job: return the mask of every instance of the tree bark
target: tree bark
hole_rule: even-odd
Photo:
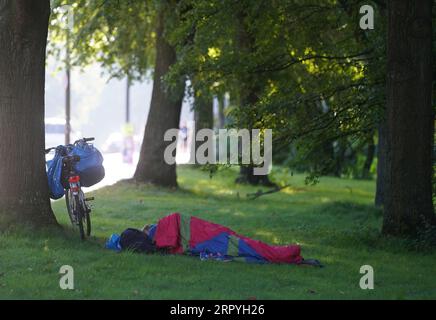
[[[176,61],[176,53],[174,48],[168,43],[164,37],[164,30],[165,14],[162,8],[158,16],[156,32],[156,57],[153,81],[153,89],[151,102],[138,164],[133,178],[138,182],[150,183],[166,187],[177,187],[176,164],[167,164],[164,159],[164,152],[166,148],[172,142],[164,141],[164,135],[167,130],[179,127],[180,116],[183,98],[183,90],[179,88],[175,90],[171,90],[165,89],[162,82],[162,78]]]
[[[388,4],[388,38],[387,55],[388,59],[387,96],[387,142],[388,146],[383,230],[384,234],[415,237],[428,226],[435,223],[435,217],[432,199],[432,152],[434,128],[434,112],[432,105],[432,0],[408,0],[398,1],[390,0]]]
[[[57,223],[50,204],[44,153],[45,142],[44,115],[45,55],[50,9],[49,1],[13,0],[0,0],[0,149],[0,219],[3,224],[29,224],[35,226],[44,226]]]

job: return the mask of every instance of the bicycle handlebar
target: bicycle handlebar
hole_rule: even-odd
[[[45,154],[47,154],[51,151],[57,148],[55,147],[50,147],[52,148],[45,149]]]
[[[82,141],[86,143],[87,142],[94,141],[95,139],[94,137],[90,137],[88,138],[83,138],[75,141],[74,144],[77,144]],[[58,147],[50,147],[52,148],[45,149],[45,154],[47,154],[51,151],[56,149]]]
[[[82,141],[84,142],[88,142],[96,140],[95,139],[94,137],[90,137],[88,138],[83,138],[75,141],[74,144],[76,144]]]

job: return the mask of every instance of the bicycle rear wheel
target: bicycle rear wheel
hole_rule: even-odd
[[[83,231],[83,235],[82,240],[85,236],[89,237],[91,233],[91,222],[90,213],[91,211],[85,200],[85,196],[82,190],[80,190],[78,196],[80,204],[81,212],[80,218],[81,224],[81,236]]]
[[[72,225],[75,226],[76,226],[78,221],[77,216],[76,204],[74,198],[70,189],[67,189],[65,195],[66,205],[69,217]]]
[[[78,224],[80,235],[81,240],[84,240],[86,236],[85,235],[84,224],[83,226],[84,215],[81,211],[79,214]]]

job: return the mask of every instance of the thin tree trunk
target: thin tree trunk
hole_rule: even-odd
[[[180,116],[184,91],[180,89],[179,92],[170,92],[163,87],[162,78],[176,61],[176,54],[174,49],[165,39],[163,35],[165,18],[164,12],[161,11],[158,17],[156,33],[156,60],[155,65],[152,98],[139,159],[134,177],[135,181],[155,184],[167,187],[177,187],[176,164],[167,164],[164,159],[164,152],[166,148],[171,142],[164,141],[164,135],[167,130],[179,127]]]
[[[374,200],[375,205],[379,207],[384,206],[385,192],[386,181],[387,159],[387,149],[386,116],[386,103],[383,105],[382,116],[378,124],[378,134],[377,157],[377,169],[376,188],[376,192]],[[386,0],[377,2],[377,7],[383,20],[383,29],[387,28],[386,27],[387,15],[387,7]]]
[[[195,95],[194,108],[194,114],[196,137],[198,131],[202,129],[213,129],[214,125],[213,104],[213,100],[212,96],[208,95],[200,95],[197,91]],[[195,147],[195,153],[198,148],[203,142],[199,141],[195,141],[196,146]]]
[[[218,104],[218,128],[221,129],[225,127],[225,96],[224,94],[220,94],[217,96]]]
[[[125,114],[125,123],[128,124],[130,123],[130,97],[131,85],[131,81],[129,76],[127,76],[126,81],[126,95]]]
[[[196,130],[206,128],[213,129],[214,125],[213,104],[213,98],[208,95],[204,97],[197,96],[195,97],[194,106],[194,118],[196,125]]]
[[[0,220],[5,224],[20,224],[25,223],[37,226],[56,224],[56,220],[51,209],[45,165],[44,150],[45,145],[44,120],[45,55],[50,9],[49,1],[1,0],[0,5],[0,153]]]
[[[362,179],[369,179],[370,177],[370,170],[374,159],[375,153],[375,146],[374,139],[373,135],[371,135],[368,140],[367,147],[366,158],[362,169],[362,173],[361,175]]]
[[[333,175],[337,177],[341,177],[342,173],[343,173],[344,165],[346,161],[346,153],[348,145],[347,144],[346,138],[343,138],[337,141],[337,149],[334,153],[334,158]]]
[[[387,48],[388,62],[387,93],[387,139],[388,145],[383,229],[384,234],[403,236],[416,236],[428,225],[436,222],[432,200],[432,152],[434,128],[434,112],[432,105],[432,0],[408,0],[398,1],[390,0],[388,4],[388,44]]]
[[[259,100],[259,95],[262,89],[262,81],[253,77],[251,74],[242,74],[239,78],[239,97],[240,107],[245,108],[252,108]],[[246,13],[242,7],[238,15],[238,37],[237,39],[240,52],[244,54],[252,54],[254,51],[254,47],[255,41],[254,37],[247,28],[245,21]],[[270,181],[268,175],[260,175],[258,176],[254,175],[254,167],[253,163],[248,165],[241,165],[239,175],[236,179],[236,183],[249,184],[255,185],[276,186],[275,184]],[[250,130],[254,129],[253,124],[251,119],[247,118],[245,123],[246,129]]]
[[[66,122],[65,129],[65,143],[66,145],[71,143],[71,76],[70,41],[70,30],[67,30],[66,33],[66,77],[65,100],[65,118]]]
[[[386,174],[385,176],[386,168],[386,154],[387,150],[386,139],[386,124],[383,119],[379,125],[378,133],[377,160],[377,174],[376,185],[375,206],[383,206],[384,202],[385,196]]]

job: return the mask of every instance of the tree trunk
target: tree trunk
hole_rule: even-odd
[[[387,150],[386,137],[386,124],[383,118],[379,125],[378,133],[377,160],[377,172],[376,185],[375,206],[383,206],[384,204],[385,195],[386,175],[385,176],[386,168],[386,154]]]
[[[131,85],[131,81],[129,76],[127,76],[126,79],[126,95],[125,114],[125,123],[128,124],[130,123],[130,97]]]
[[[194,108],[194,114],[196,137],[198,131],[202,129],[213,129],[214,125],[213,104],[213,97],[207,94],[202,94],[197,91],[195,95]],[[196,146],[194,151],[196,152],[198,148],[204,142],[200,141],[195,141]]]
[[[204,96],[198,96],[196,95],[194,103],[194,118],[195,122],[196,130],[197,131],[204,128],[213,129],[214,125],[213,104],[213,99],[210,95]]]
[[[366,157],[362,170],[361,178],[364,179],[369,179],[370,177],[370,170],[374,159],[375,151],[375,145],[374,141],[373,132],[370,137],[368,139]]]
[[[49,1],[1,0],[0,5],[0,153],[0,219],[3,224],[18,224],[25,223],[35,226],[44,226],[57,223],[50,204],[44,154],[45,141],[44,114],[45,55],[50,9]]]
[[[180,87],[173,91],[165,90],[162,82],[162,78],[176,61],[176,53],[174,49],[165,39],[163,34],[164,30],[165,15],[162,9],[158,17],[156,33],[156,59],[154,73],[152,98],[139,159],[134,177],[135,181],[155,184],[167,187],[177,187],[176,164],[167,164],[164,159],[164,152],[166,148],[172,142],[164,141],[164,135],[167,130],[179,127],[180,116],[183,98],[183,91]]]
[[[346,160],[346,153],[348,145],[347,144],[346,138],[344,138],[337,141],[337,147],[334,153],[334,164],[332,174],[337,177],[341,177]]]
[[[262,79],[257,79],[251,74],[243,74],[240,75],[238,80],[239,84],[239,103],[241,108],[253,108],[255,104],[259,101],[259,95],[262,90]],[[241,10],[238,14],[238,32],[236,41],[238,42],[238,48],[242,55],[243,56],[253,54],[254,50],[255,40],[253,34],[252,35],[245,24],[246,13],[242,7]],[[268,175],[258,176],[254,176],[254,164],[248,165],[241,165],[239,175],[236,179],[236,183],[249,184],[255,185],[276,186],[275,184],[270,181]],[[247,117],[247,118],[243,124],[247,130],[253,130],[253,120]]]
[[[68,29],[66,32],[66,61],[65,65],[66,69],[65,72],[66,77],[65,98],[65,118],[66,122],[65,127],[65,145],[70,144],[71,142],[71,68],[70,45],[70,32]]]
[[[388,5],[388,42],[387,50],[388,64],[387,91],[387,142],[388,146],[383,230],[384,234],[415,237],[428,225],[436,222],[432,200],[432,152],[434,128],[434,113],[432,105],[432,0],[407,0],[399,1],[389,0]]]
[[[382,116],[378,124],[378,134],[377,157],[377,165],[376,192],[374,202],[376,206],[380,207],[384,205],[385,193],[387,163],[386,165],[387,158],[386,153],[387,155],[386,126],[386,103],[383,105]],[[383,22],[382,26],[384,30],[386,28],[387,14],[386,0],[382,1],[377,1],[377,9],[380,13]]]
[[[217,96],[218,104],[218,127],[219,129],[223,129],[224,128],[226,123],[225,118],[225,96],[224,94],[220,94]]]

